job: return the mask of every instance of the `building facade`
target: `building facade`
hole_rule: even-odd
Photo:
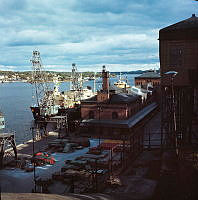
[[[81,102],[81,118],[83,119],[87,119],[108,120],[123,120],[127,119],[133,115],[141,109],[142,103],[141,98],[140,96],[126,93],[116,93],[115,89],[111,87],[109,87],[109,73],[103,66],[102,77],[102,90],[98,91],[96,96]]]
[[[137,77],[135,77],[135,86],[138,87],[142,88],[143,87],[150,85],[154,87],[160,86],[160,74],[153,70],[150,70],[146,72]]]
[[[198,76],[198,61],[197,57],[198,53],[198,18],[193,13],[192,17],[177,23],[164,28],[159,31],[159,42],[160,64],[160,70],[162,78],[162,85],[169,85],[170,81],[166,77],[165,72],[170,71],[177,71],[178,73],[174,80],[174,84],[180,86],[186,86],[191,85],[193,80],[196,81]]]
[[[86,100],[81,101],[81,116],[82,120],[81,126],[81,130],[89,133],[92,135],[96,134],[96,135],[109,137],[113,138],[120,137],[124,135],[130,134],[134,125],[134,121],[137,122],[138,117],[138,113],[146,106],[151,103],[151,98],[146,101],[143,101],[141,96],[135,94],[129,93],[123,93],[118,92],[113,88],[109,86],[109,73],[103,66],[102,77],[102,90],[98,91],[96,96]]]
[[[176,148],[192,143],[193,128],[193,124],[195,120],[197,120],[198,114],[197,116],[198,111],[197,107],[198,97],[198,18],[193,14],[190,18],[164,28],[159,31],[159,43],[160,65],[162,97],[162,129],[161,127],[162,135],[162,140],[167,144]]]

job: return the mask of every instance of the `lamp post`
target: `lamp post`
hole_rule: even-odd
[[[34,128],[35,124],[33,121],[31,129],[32,137],[32,142],[33,140],[32,144],[33,144],[32,152],[33,156],[32,154],[33,164],[33,175],[34,179],[33,177],[34,181],[34,193],[36,193],[36,174],[35,159],[35,144],[34,146],[35,139]]]
[[[99,128],[100,126],[99,133],[99,146],[100,144],[100,139],[101,131],[101,127],[100,118],[101,120],[100,112],[102,112],[102,108],[100,104],[99,103],[97,109],[98,107],[98,113],[99,125],[100,123]]]
[[[173,131],[173,135],[175,136],[175,146],[177,151],[177,129],[176,114],[176,108],[175,99],[174,84],[174,80],[175,76],[179,73],[175,71],[169,71],[163,74],[171,76],[171,98],[172,96],[171,103],[171,110],[173,113],[173,127],[174,125],[173,129],[174,127]]]

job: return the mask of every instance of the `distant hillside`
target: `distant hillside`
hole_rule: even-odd
[[[122,71],[121,73],[124,74],[142,74],[148,71],[149,70],[137,70],[135,71],[124,71],[126,72]],[[120,72],[109,72],[117,75],[121,74],[120,73]],[[159,73],[159,70],[156,70],[157,73]]]

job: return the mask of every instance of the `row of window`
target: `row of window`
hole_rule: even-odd
[[[89,111],[89,119],[95,119],[95,115],[94,111]],[[118,113],[116,112],[112,112],[112,119],[118,119]]]
[[[152,85],[155,86],[160,85],[160,82],[152,82]],[[142,82],[136,82],[137,85],[144,85],[146,83]]]
[[[89,119],[95,119],[95,115],[94,111],[89,111]],[[136,107],[130,110],[131,112],[130,111],[130,116],[131,116],[137,112],[138,110],[138,108]],[[112,112],[112,119],[118,119],[118,113],[116,112]]]

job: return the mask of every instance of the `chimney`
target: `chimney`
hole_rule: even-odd
[[[107,71],[106,70],[105,64],[103,67],[102,74],[102,86],[103,92],[109,92],[109,72]]]

